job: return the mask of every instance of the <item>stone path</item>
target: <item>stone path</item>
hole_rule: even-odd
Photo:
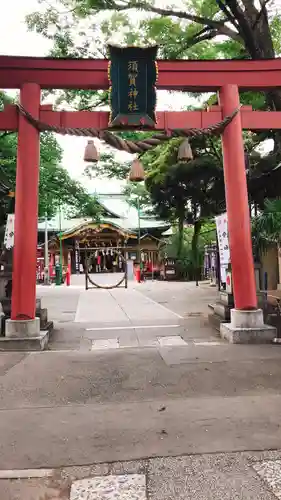
[[[120,288],[111,290],[94,290],[84,291],[80,294],[75,318],[75,322],[80,323],[93,323],[102,324],[105,326],[111,325],[117,327],[121,325],[123,326],[152,323],[159,322],[162,324],[166,322],[174,323],[176,319],[182,319],[182,316],[170,310],[147,297],[135,289],[125,289]]]
[[[68,287],[38,288],[38,293],[42,298],[43,305],[48,308],[50,317],[55,320],[55,330],[51,338],[50,349],[81,349],[85,350],[114,348],[174,346],[179,345],[185,346],[203,342],[222,343],[213,330],[206,324],[207,306],[210,293],[215,293],[207,288],[198,289],[194,284],[181,283],[182,290],[178,289],[179,283],[170,283],[167,290],[167,284],[160,282],[148,282],[140,285],[129,283],[129,289],[120,288],[109,290],[95,289],[84,291],[83,276],[78,276],[75,285]],[[194,294],[199,295],[195,302],[197,311],[194,312]],[[190,317],[185,314],[191,308]],[[154,293],[151,297],[150,289]],[[178,310],[178,301],[181,306]],[[188,293],[188,301],[185,300]]]

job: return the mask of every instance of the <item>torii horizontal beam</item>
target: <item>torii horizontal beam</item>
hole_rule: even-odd
[[[227,84],[235,84],[242,90],[263,90],[271,88],[281,87],[281,58],[266,60],[228,60],[196,61],[192,60],[170,61],[158,60],[159,76],[156,88],[161,89],[208,92],[217,90]],[[24,83],[29,82],[37,83],[43,89],[83,89],[104,90],[108,89],[108,59],[63,59],[8,56],[0,56],[0,88],[6,89],[15,88],[20,88]]]
[[[52,105],[41,105],[40,110],[40,119],[44,124],[58,127],[79,129],[88,128],[103,130],[108,128],[109,118],[109,112],[101,111],[79,111],[75,112],[61,111],[52,111]],[[223,119],[222,111],[220,106],[213,106],[207,111],[202,110],[196,111],[178,111],[174,112],[168,111],[157,112],[157,123],[155,127],[156,130],[169,130],[197,128],[198,129],[207,128],[219,122]],[[242,106],[241,113],[242,128],[245,130],[254,130],[281,129],[281,112],[252,111],[251,106]],[[8,105],[0,114],[0,131],[17,131],[18,127],[18,115],[16,106],[12,105]]]

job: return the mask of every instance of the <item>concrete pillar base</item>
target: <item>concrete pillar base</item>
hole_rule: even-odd
[[[230,343],[245,344],[250,344],[271,343],[276,336],[276,328],[265,324],[263,318],[263,312],[261,309],[244,311],[246,310],[241,310],[231,309],[231,322],[228,324],[223,322],[220,326],[220,331],[221,337],[227,339]]]
[[[40,318],[36,318],[32,320],[15,320],[7,319],[5,326],[5,336],[0,338],[0,351],[39,351],[44,349],[47,347],[49,340],[49,330],[40,330]]]
[[[7,319],[6,324],[5,333],[5,337],[10,338],[15,338],[38,337],[40,334],[40,318],[36,318],[31,320],[17,320]]]

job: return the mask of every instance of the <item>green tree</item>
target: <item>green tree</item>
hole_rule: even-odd
[[[177,156],[180,139],[172,139],[169,143],[154,150],[155,158],[150,165],[146,181],[146,185],[151,196],[153,207],[160,216],[177,224],[179,237],[178,242],[177,257],[180,258],[183,245],[183,232],[185,223],[192,224],[194,229],[192,245],[194,263],[197,258],[197,246],[201,225],[205,219],[219,212],[224,205],[224,190],[222,165],[219,160],[210,154],[197,151],[195,140],[193,146],[194,159],[187,162],[178,162]]]
[[[216,59],[221,58],[268,59],[280,54],[281,42],[281,17],[278,7],[278,2],[273,0],[185,0],[181,11],[175,5],[163,1],[162,8],[153,0],[142,1],[130,0],[61,0],[62,13],[49,7],[44,14],[36,13],[28,17],[29,28],[34,29],[46,36],[54,39],[52,55],[66,57],[105,56],[103,49],[114,32],[118,32],[120,42],[125,44],[154,43],[159,44],[159,58],[168,58]],[[263,207],[265,198],[272,198],[279,196],[281,148],[280,133],[270,131],[263,134],[245,134],[246,148],[251,156],[247,172],[250,200],[258,209]],[[148,165],[148,188],[157,191],[156,198],[161,195],[162,214],[165,207],[163,184],[163,159],[167,164],[167,168],[173,171],[172,177],[180,174],[180,170],[175,161],[171,163],[167,157],[166,144],[142,156],[143,160],[153,166],[152,173]],[[241,94],[241,103],[253,103],[254,109],[266,109],[281,110],[281,89],[274,89],[265,94],[251,92]],[[273,153],[264,158],[254,154],[253,147],[247,147],[247,143],[256,145],[271,136],[276,144]],[[91,45],[90,31],[85,30],[86,20],[96,42]],[[94,104],[97,96],[94,92],[89,102]],[[212,96],[211,100],[216,103],[216,96]],[[197,207],[202,206],[197,199]],[[173,206],[173,216],[175,216],[175,206]],[[186,178],[185,183],[191,187]],[[209,142],[208,150],[212,148]],[[215,162],[221,162],[218,157]],[[199,191],[194,198],[200,195]],[[203,153],[209,155],[210,151]]]
[[[54,7],[49,4],[44,12],[31,13],[27,18],[27,23],[30,30],[35,30],[53,41],[53,47],[50,55],[61,57],[104,57],[107,43],[112,39],[112,33],[118,33],[118,41],[125,44],[159,44],[159,58],[217,59],[222,58],[246,58],[255,59],[272,58],[281,53],[281,17],[276,0],[183,0],[181,10],[174,4],[163,0],[161,8],[155,0],[140,1],[132,0],[59,0]],[[265,95],[261,92],[245,92],[241,94],[241,103],[252,104],[255,109],[281,109],[281,89],[273,89]],[[89,91],[67,91],[62,98],[79,108],[92,107],[107,102],[107,95]],[[265,134],[258,134],[259,142],[269,137],[274,138],[276,151],[280,152],[281,146],[280,132],[269,131]],[[216,103],[216,96],[212,96],[211,100]]]
[[[62,150],[53,134],[47,133],[40,133],[40,170],[39,193],[39,217],[43,217],[47,213],[49,218],[55,215],[59,204],[63,205],[70,215],[81,215],[98,216],[99,212],[99,207],[95,199],[89,195],[80,183],[70,177],[66,169],[61,166],[62,154]],[[11,191],[15,191],[16,171],[17,139],[17,134],[3,133],[0,136],[0,182],[4,183]],[[10,200],[5,196],[0,197],[0,225],[5,223],[7,211],[9,210]],[[0,96],[0,103],[12,102],[3,92]]]
[[[128,162],[118,162],[115,157],[112,151],[108,151],[101,154],[98,162],[94,163],[89,163],[86,167],[83,174],[91,179],[97,177],[121,180],[125,180],[128,176],[131,164],[127,161]]]
[[[140,1],[132,0],[59,0],[54,7],[49,4],[44,12],[31,13],[27,18],[28,27],[53,40],[53,47],[50,55],[61,57],[104,57],[107,43],[112,39],[112,33],[118,33],[118,41],[125,44],[159,44],[159,58],[217,59],[222,58],[246,58],[255,59],[272,58],[281,53],[281,17],[276,0],[183,0],[181,10],[174,4],[163,0],[161,8],[155,0]],[[255,109],[281,109],[281,89],[273,89],[265,95],[261,92],[246,92],[241,94],[241,103],[252,104]],[[79,108],[92,107],[107,102],[107,95],[88,91],[67,91],[62,98]],[[260,141],[270,137],[274,138],[276,151],[281,151],[281,142],[280,133],[271,131],[258,136]],[[216,96],[212,96],[211,100],[216,101]]]
[[[214,222],[203,223],[202,225],[200,234],[198,240],[198,256],[197,258],[198,262],[195,266],[192,245],[194,230],[193,226],[185,227],[183,233],[183,243],[182,247],[181,258],[178,264],[178,271],[179,275],[188,280],[194,280],[199,278],[198,268],[202,270],[204,259],[205,245],[215,244],[216,240],[216,230]],[[165,246],[162,250],[162,253],[174,259],[177,253],[179,236],[177,231],[174,231],[171,237],[169,237]]]
[[[199,59],[234,58],[269,59],[280,53],[281,43],[281,18],[277,1],[251,0],[187,0],[182,3],[183,7],[180,11],[175,4],[163,2],[161,8],[155,1],[117,0],[61,0],[58,9],[48,5],[45,12],[37,12],[27,16],[28,28],[36,30],[54,41],[52,55],[67,57],[105,57],[105,45],[114,32],[119,34],[120,41],[128,44],[147,43],[158,43],[160,47],[160,58],[190,58]],[[276,89],[267,94],[268,104],[275,109],[281,109],[281,92]]]
[[[212,218],[226,209],[225,200],[223,165],[220,143],[220,139],[214,138],[198,137],[191,140],[194,159],[188,162],[178,162],[177,156],[180,139],[173,139],[167,144],[162,145],[143,155],[142,159],[147,171],[146,185],[151,197],[153,208],[160,216],[178,225],[178,241],[177,257],[181,256],[183,245],[183,228],[185,223],[192,224],[194,229],[191,246],[194,266],[199,268],[198,255],[198,242],[201,228],[207,219]],[[249,209],[262,210],[267,197],[274,198],[280,196],[281,168],[277,161],[278,153],[273,153],[263,158],[255,149],[256,145],[256,136],[252,134],[246,136],[245,142],[248,152],[246,167],[249,197]]]
[[[141,211],[147,215],[151,214],[151,206],[152,202],[150,194],[146,187],[145,183],[132,182],[128,182],[124,188],[123,193],[126,197],[128,203],[136,208],[140,207]]]
[[[281,198],[273,200],[266,200],[265,203],[264,210],[252,219],[252,232],[255,252],[259,256],[269,248],[273,244],[281,245]]]

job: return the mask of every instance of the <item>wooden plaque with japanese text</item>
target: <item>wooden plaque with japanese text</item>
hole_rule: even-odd
[[[158,47],[156,46],[147,48],[131,47],[122,48],[109,45],[109,52],[110,108],[111,109],[110,116],[109,125],[113,127],[137,127],[141,128],[150,127],[154,127],[156,120],[155,107],[156,109],[156,96],[157,64],[156,60]]]

